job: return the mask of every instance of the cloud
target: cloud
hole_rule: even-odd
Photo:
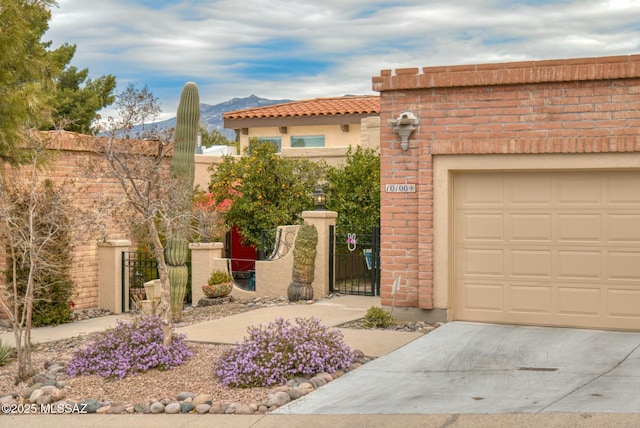
[[[271,0],[207,0],[104,0],[97,2],[82,0],[58,0],[47,36],[56,46],[65,42],[77,45],[77,53],[72,63],[80,68],[88,67],[92,78],[107,74],[115,75],[121,89],[130,82],[146,85],[161,100],[166,117],[174,115],[183,83],[190,80],[199,83],[202,101],[211,104],[252,94],[264,97],[301,99],[313,97],[371,93],[371,78],[384,69],[477,63],[633,54],[640,52],[640,2],[627,0],[598,1],[590,0],[541,1],[459,0],[452,2],[425,0],[372,1],[368,0]]]

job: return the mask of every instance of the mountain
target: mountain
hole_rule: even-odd
[[[222,133],[226,137],[233,141],[235,138],[234,130],[224,129],[222,114],[227,112],[251,108],[261,107],[275,104],[284,103],[292,101],[287,99],[279,100],[273,100],[257,97],[256,95],[252,95],[244,98],[235,98],[218,104],[212,105],[201,103],[200,106],[201,122],[206,123],[208,132],[215,129]],[[175,117],[162,121],[153,123],[153,126],[160,130],[169,129],[175,127],[176,122],[176,118]]]

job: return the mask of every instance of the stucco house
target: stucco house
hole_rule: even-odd
[[[383,305],[401,306],[400,312],[451,320],[629,330],[640,330],[640,55],[383,70],[371,83],[381,97],[381,292]]]
[[[311,99],[223,113],[224,128],[234,130],[242,152],[248,146],[251,139],[274,142],[282,156],[293,157],[305,157],[311,159],[324,159],[330,163],[336,163],[343,159],[347,147],[358,145],[377,148],[379,144],[380,106],[379,95],[349,96]]]

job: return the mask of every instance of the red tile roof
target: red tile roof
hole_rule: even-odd
[[[308,100],[296,101],[257,108],[253,108],[228,112],[223,114],[223,119],[242,119],[265,118],[299,117],[320,116],[340,115],[363,114],[380,114],[380,99],[378,95],[370,96],[348,96],[328,98],[319,98]]]

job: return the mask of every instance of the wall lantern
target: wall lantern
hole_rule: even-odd
[[[419,123],[419,119],[411,112],[404,112],[396,119],[390,119],[388,123],[392,126],[393,132],[397,133],[401,138],[401,146],[404,151],[407,151],[409,146],[409,138],[412,133],[416,130]]]
[[[317,185],[313,193],[313,198],[316,211],[321,211],[325,209],[326,197],[326,195],[323,190],[321,186]]]

